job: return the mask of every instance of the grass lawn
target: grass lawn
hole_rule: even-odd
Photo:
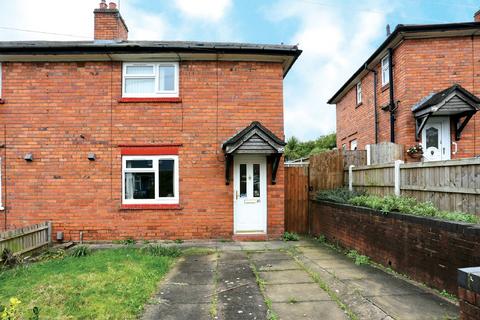
[[[15,297],[22,301],[19,307],[22,317],[28,320],[32,315],[32,308],[36,306],[40,308],[40,319],[134,319],[142,312],[143,306],[157,289],[159,282],[171,267],[175,259],[171,257],[150,255],[142,252],[138,249],[126,247],[127,248],[97,251],[85,257],[74,257],[68,256],[64,258],[35,263],[25,267],[20,267],[0,272],[0,305],[7,305],[10,298]]]

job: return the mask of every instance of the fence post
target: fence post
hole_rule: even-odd
[[[349,191],[353,191],[353,171],[352,169],[356,166],[354,165],[350,165],[349,168]]]
[[[400,160],[395,160],[394,165],[394,190],[395,196],[400,196],[401,194],[401,190],[400,165],[404,163],[404,161]]]
[[[52,225],[51,221],[48,221],[47,224],[48,228],[47,229],[47,240],[48,244],[50,244],[52,239]]]
[[[371,146],[369,143],[368,146],[367,144],[365,148],[366,150],[366,157],[367,165],[371,165]]]

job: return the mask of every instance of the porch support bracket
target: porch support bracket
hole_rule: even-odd
[[[416,128],[415,137],[416,141],[418,141],[420,140],[420,136],[422,131],[425,126],[427,121],[430,116],[430,114],[428,114],[423,117],[415,119]]]
[[[462,131],[468,123],[471,118],[473,117],[474,113],[468,113],[463,121],[461,121],[461,117],[456,117],[455,120],[455,138],[457,141],[460,140]]]
[[[230,184],[230,177],[231,167],[233,156],[230,154],[225,154],[225,184],[228,185]]]
[[[272,168],[271,184],[274,185],[276,184],[276,177],[280,161],[282,154],[275,154],[271,157],[273,157]]]

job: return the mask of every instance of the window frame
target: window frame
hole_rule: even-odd
[[[350,142],[350,151],[353,151],[358,150],[358,139],[352,139]],[[355,148],[353,148],[353,145],[355,145]]]
[[[122,158],[122,204],[128,205],[133,204],[179,204],[179,170],[178,155],[131,155],[124,155]],[[125,199],[125,189],[126,185],[125,178],[126,173],[150,173],[154,172],[154,177],[155,199]],[[174,160],[174,177],[173,181],[174,185],[174,197],[159,197],[159,168],[158,161],[161,160]],[[126,162],[129,160],[151,160],[153,164],[153,168],[126,168]]]
[[[389,72],[390,66],[389,56],[388,54],[382,58],[381,61],[382,80],[382,86],[384,86],[390,83],[390,76]]]
[[[127,98],[174,98],[179,97],[179,62],[124,62],[122,68],[122,97]],[[126,93],[126,79],[135,79],[139,79],[150,78],[154,78],[154,91],[151,93]],[[163,66],[172,66],[175,68],[174,75],[174,90],[160,90],[159,86],[160,82],[160,75],[159,68]],[[133,66],[153,66],[153,74],[138,74],[126,75],[127,68]]]
[[[360,80],[356,85],[356,98],[357,106],[361,104],[362,104],[362,83]]]

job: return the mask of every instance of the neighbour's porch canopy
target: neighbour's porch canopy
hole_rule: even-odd
[[[230,169],[234,154],[264,154],[272,159],[271,181],[273,185],[276,183],[276,175],[281,156],[284,152],[284,148],[286,143],[275,135],[258,121],[254,121],[248,126],[227,140],[222,145],[222,149],[225,154],[225,178],[227,186],[230,182]]]
[[[469,121],[478,110],[480,110],[480,99],[459,85],[456,84],[442,91],[435,93],[433,93],[419,101],[412,109],[415,118],[416,128],[416,140],[420,141],[421,132],[428,120],[432,116],[449,116],[454,120],[455,126],[455,136],[457,141],[461,138],[461,133]]]

